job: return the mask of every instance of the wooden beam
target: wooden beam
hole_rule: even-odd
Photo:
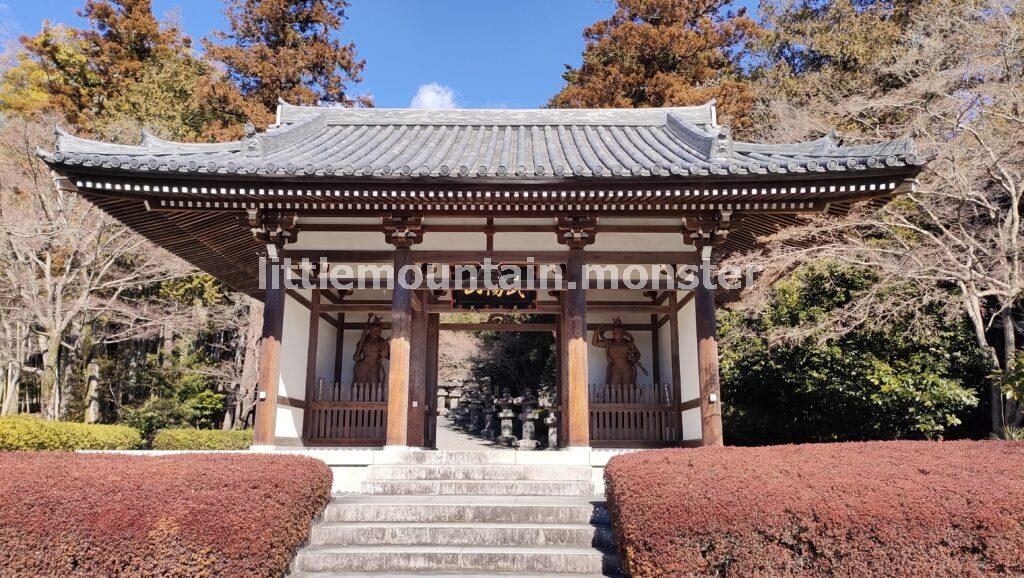
[[[395,282],[392,294],[391,325],[386,438],[386,446],[408,446],[408,423],[410,400],[409,394],[411,342],[412,329],[411,290],[401,286],[397,277],[403,266],[411,264],[410,248],[406,247],[398,247],[392,253],[394,260]]]
[[[269,286],[265,290],[262,334],[260,344],[257,386],[258,390],[254,429],[254,445],[269,445],[274,443],[276,411],[279,383],[279,365],[284,313],[285,288]],[[268,258],[268,268],[274,263]],[[272,278],[268,271],[267,280]]]
[[[714,291],[700,283],[694,291],[695,298],[698,368],[701,398],[700,402],[703,446],[723,446],[719,367],[714,296]]]
[[[530,262],[541,264],[559,264],[566,263],[569,251],[455,251],[417,250],[412,252],[410,263],[459,264],[471,264],[480,262],[489,257],[493,263],[524,264]],[[699,257],[694,251],[586,251],[585,262],[592,264],[646,264],[697,265]],[[322,257],[333,263],[389,263],[393,258],[393,250],[289,250],[285,249],[282,256],[297,260],[305,259],[316,260]]]
[[[287,289],[286,292],[287,296],[292,298],[308,310],[311,308],[310,300],[307,299],[297,291],[292,289]],[[324,311],[323,307],[329,306],[324,304],[325,305],[321,305],[320,314],[321,318],[336,327],[338,322]]]

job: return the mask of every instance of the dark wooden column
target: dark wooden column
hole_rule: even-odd
[[[695,293],[696,327],[699,380],[701,397],[702,446],[719,446],[723,445],[718,349],[717,344],[716,315],[713,289],[698,283]],[[709,262],[703,266],[711,266]]]
[[[308,440],[311,432],[312,418],[312,403],[316,397],[317,374],[316,376],[320,318],[321,289],[315,288],[311,290],[310,307],[310,313],[307,346],[306,380],[305,387],[302,436],[303,440]]]
[[[425,446],[434,450],[437,446],[436,433],[437,411],[437,396],[439,361],[439,339],[440,317],[438,313],[427,313],[427,322],[426,365],[426,389],[427,411],[425,423]],[[432,297],[429,301],[433,301]]]
[[[384,219],[384,230],[387,241],[395,246],[391,315],[390,354],[388,377],[388,393],[386,446],[409,446],[410,376],[412,327],[412,289],[401,279],[402,269],[411,264],[411,246],[422,240],[420,220],[414,217],[402,216],[389,216]]]
[[[739,219],[729,211],[711,211],[684,220],[684,230],[701,257],[698,283],[694,291],[699,383],[701,396],[700,401],[703,446],[723,446],[723,437],[719,368],[714,287],[710,286],[715,281],[712,276],[715,249],[725,241],[730,229]]]
[[[680,357],[680,341],[678,299],[677,293],[674,289],[668,295],[669,312],[670,349],[672,389],[674,412],[674,421],[679,442],[683,442],[682,419],[682,377]]]
[[[559,444],[563,446],[567,443],[569,430],[568,407],[568,392],[567,388],[568,382],[567,359],[566,353],[567,349],[565,337],[566,333],[565,328],[566,313],[565,306],[566,301],[564,292],[558,292],[560,312],[556,321],[556,330],[555,335],[557,366],[556,384],[558,389],[559,414],[558,418],[559,438]]]
[[[414,447],[424,447],[426,443],[425,431],[426,423],[427,395],[426,386],[428,317],[425,291],[415,291],[414,296],[417,300],[418,307],[413,307],[411,314],[409,386],[409,396],[410,400],[408,424],[408,445]]]
[[[255,413],[254,436],[253,444],[258,445],[273,445],[275,436],[276,411],[279,383],[279,364],[285,300],[285,287],[280,282],[275,285],[270,282],[271,277],[269,269],[277,266],[279,262],[268,259],[268,286],[265,291],[262,333],[260,345],[258,368],[258,399]]]
[[[567,428],[565,447],[590,447],[589,414],[588,348],[586,336],[586,280],[584,272],[585,257],[583,247],[593,243],[595,238],[596,219],[574,216],[559,219],[558,228],[560,236],[559,241],[569,247],[566,264],[566,280],[567,286],[563,311],[567,370],[566,398],[564,402]]]

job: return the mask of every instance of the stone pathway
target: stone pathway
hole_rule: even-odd
[[[513,451],[509,447],[498,445],[492,441],[468,434],[454,427],[454,421],[444,416],[439,416],[437,422],[437,450],[500,450]]]

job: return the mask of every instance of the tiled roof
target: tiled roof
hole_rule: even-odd
[[[650,109],[421,110],[303,107],[280,103],[277,123],[261,134],[251,130],[241,141],[207,144],[177,143],[144,134],[141,145],[133,146],[92,141],[57,131],[56,151],[39,153],[51,166],[101,169],[118,173],[201,174],[293,179],[307,177],[347,180],[485,180],[489,182],[521,182],[572,179],[606,179],[764,175],[870,173],[921,164],[910,139],[866,145],[844,146],[833,134],[806,143],[775,145],[733,141],[728,128],[717,125],[714,103],[693,107]]]

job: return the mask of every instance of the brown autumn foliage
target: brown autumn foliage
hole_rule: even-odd
[[[962,577],[1024,574],[1024,529],[1019,518],[1024,505],[1024,482],[1018,467],[1024,457],[1024,444],[1013,442],[963,442],[876,442],[794,445],[753,448],[728,447],[647,451],[613,457],[606,469],[608,504],[624,567],[633,577],[704,576],[905,577],[928,576]]]
[[[581,67],[568,67],[563,76],[567,84],[549,103],[551,107],[609,108],[664,107],[702,104],[716,98],[724,121],[740,128],[747,126],[746,117],[754,102],[755,94],[752,85],[741,77],[740,62],[744,42],[759,33],[759,26],[742,10],[729,10],[729,0],[618,0],[616,10],[610,19],[600,21],[585,29],[586,46]]]
[[[152,457],[51,452],[35,453],[0,452],[0,541],[0,576],[283,576],[299,544],[306,539],[312,519],[329,500],[332,476],[324,462],[300,456],[244,455],[183,455]]]

